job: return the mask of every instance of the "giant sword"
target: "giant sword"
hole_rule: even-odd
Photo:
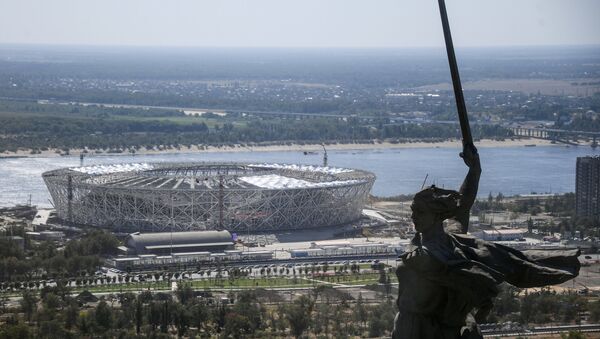
[[[452,39],[446,8],[444,0],[438,0],[444,35],[446,48],[451,74],[459,119],[461,130],[463,147],[464,146],[470,145],[474,147],[465,101],[462,88],[456,59]]]

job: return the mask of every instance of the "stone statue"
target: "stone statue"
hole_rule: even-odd
[[[402,256],[396,272],[399,282],[398,309],[393,334],[394,339],[430,339],[483,338],[477,326],[477,322],[483,322],[491,309],[493,300],[498,292],[497,285],[504,281],[521,288],[538,287],[561,283],[576,277],[579,271],[578,250],[553,251],[530,250],[522,252],[505,246],[484,241],[467,236],[470,209],[476,198],[481,170],[478,153],[473,144],[467,143],[460,154],[469,170],[460,191],[446,190],[432,186],[417,193],[411,206],[413,220],[417,233],[406,252]],[[448,219],[453,219],[461,225],[456,230],[444,229],[444,221]]]

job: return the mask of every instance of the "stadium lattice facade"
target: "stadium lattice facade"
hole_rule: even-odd
[[[137,163],[129,164],[101,165],[53,170],[42,174],[51,195],[59,218],[73,223],[103,227],[122,232],[141,231],[227,230],[240,232],[273,231],[284,229],[300,229],[331,226],[349,223],[358,219],[375,179],[373,173],[349,169],[299,165],[225,163]]]

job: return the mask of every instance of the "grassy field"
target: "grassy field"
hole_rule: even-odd
[[[246,122],[223,120],[211,118],[204,118],[200,116],[175,116],[153,117],[128,116],[120,115],[110,115],[111,119],[118,120],[138,121],[149,122],[156,121],[172,123],[182,125],[187,125],[205,123],[210,129],[216,125],[222,125],[225,123],[230,123],[237,127],[246,125]]]
[[[296,277],[248,277],[238,278],[230,280],[226,278],[216,279],[177,280],[174,282],[190,284],[195,290],[226,289],[278,288],[302,288],[313,287],[321,285],[331,285],[335,286],[346,285],[352,286],[374,284],[378,282],[379,274],[369,272],[365,273],[347,275],[327,276],[317,276],[313,278],[308,276]],[[171,290],[172,286],[171,281],[160,281],[156,282],[138,282],[85,286],[72,287],[72,292],[76,294],[86,290],[93,293],[117,293],[131,291],[131,292],[147,290],[162,291]],[[20,296],[21,292],[3,292],[1,295],[12,297]],[[390,275],[391,281],[393,283],[397,282],[395,275]]]
[[[105,120],[124,121],[149,122],[164,122],[182,125],[188,125],[205,123],[209,128],[226,123],[231,123],[237,127],[246,125],[246,122],[222,120],[211,118],[205,118],[198,116],[159,116],[155,117],[139,116],[117,115],[106,115],[101,118]],[[100,117],[94,116],[64,113],[40,112],[29,112],[7,111],[0,111],[0,117],[13,118],[17,117],[34,119],[37,118],[46,118],[50,117],[55,118],[85,120],[96,120]]]

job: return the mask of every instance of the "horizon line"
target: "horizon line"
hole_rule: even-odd
[[[48,48],[52,47],[61,48],[115,48],[134,49],[138,48],[143,49],[165,49],[169,48],[176,49],[267,49],[294,50],[333,50],[337,49],[342,50],[393,50],[444,49],[444,45],[408,46],[274,46],[264,45],[260,46],[242,45],[228,45],[218,46],[200,45],[141,45],[129,44],[93,44],[71,43],[32,43],[10,42],[0,42],[0,47],[8,46],[17,47],[41,47]],[[600,48],[600,43],[592,44],[526,44],[504,45],[457,45],[456,48],[479,49],[493,49],[516,48],[570,48]]]

